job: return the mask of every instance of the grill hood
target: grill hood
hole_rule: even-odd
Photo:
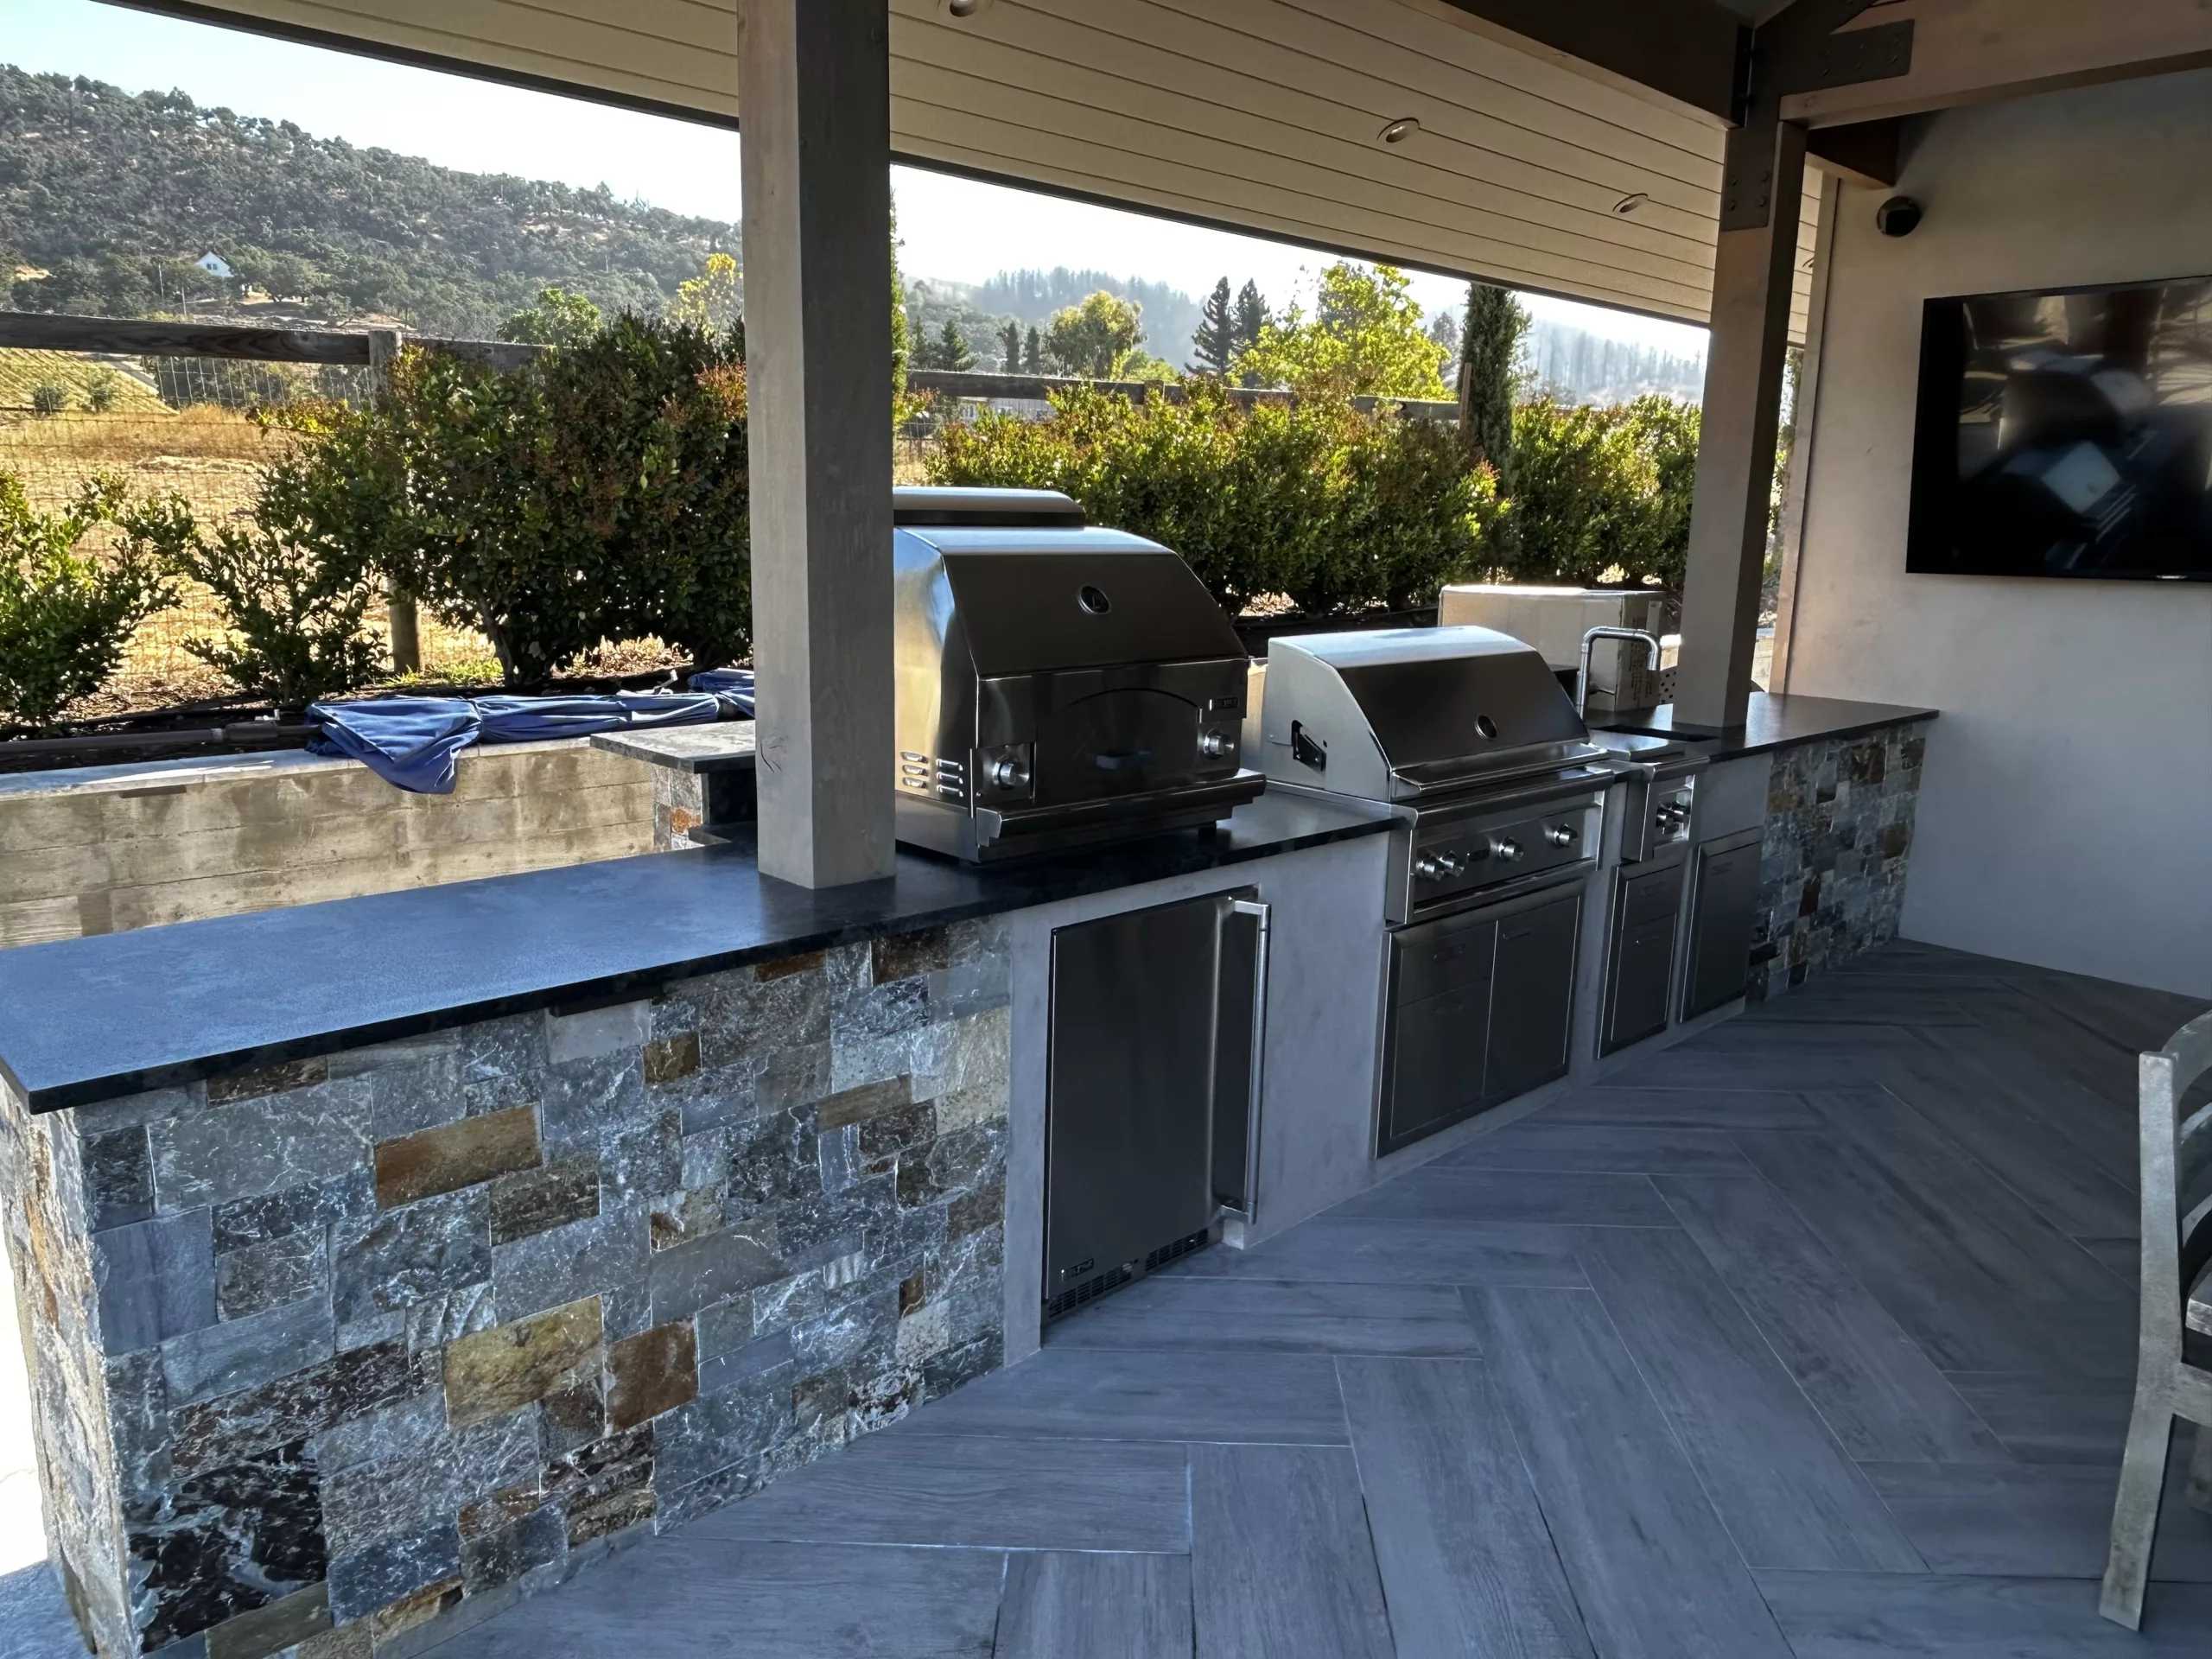
[[[1476,626],[1280,637],[1270,643],[1262,724],[1264,771],[1284,783],[1381,801],[1410,800],[1443,790],[1567,766],[1602,755],[1560,682],[1535,649],[1510,636]]]

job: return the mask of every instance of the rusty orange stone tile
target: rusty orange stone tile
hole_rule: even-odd
[[[374,1152],[377,1198],[379,1208],[389,1208],[492,1179],[498,1176],[538,1166],[542,1160],[535,1107],[523,1106],[471,1118],[378,1144]]]
[[[606,1400],[609,1431],[619,1432],[637,1426],[692,1400],[696,1395],[697,1378],[696,1339],[692,1325],[687,1319],[660,1326],[608,1345],[607,1364],[611,1383]]]
[[[800,954],[772,962],[756,964],[753,970],[756,982],[765,982],[819,969],[824,963],[824,953],[819,950]]]
[[[643,1050],[644,1075],[648,1084],[665,1084],[694,1074],[701,1069],[700,1039],[696,1032],[648,1042]]]
[[[596,1370],[601,1362],[601,1309],[595,1296],[455,1340],[446,1349],[443,1382],[449,1421],[460,1427],[540,1400]]]

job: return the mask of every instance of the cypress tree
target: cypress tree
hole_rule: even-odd
[[[1268,306],[1255,281],[1249,279],[1237,294],[1235,304],[1232,336],[1234,349],[1232,356],[1255,345],[1262,329],[1271,320]]]
[[[1021,327],[1018,319],[1008,318],[999,334],[1003,372],[1016,373],[1021,372],[1022,354],[1022,340]]]
[[[1190,366],[1199,372],[1217,376],[1225,374],[1237,350],[1236,317],[1232,304],[1230,286],[1226,276],[1220,278],[1202,306],[1200,325],[1192,338],[1194,354]]]
[[[1497,472],[1502,493],[1509,493],[1512,463],[1512,425],[1518,353],[1530,318],[1510,290],[1478,283],[1470,283],[1462,338],[1459,397],[1464,437],[1471,448],[1489,461]]]
[[[963,371],[972,370],[976,362],[975,354],[953,321],[948,317],[943,324],[936,347],[934,366],[945,370]]]
[[[1024,356],[1024,372],[1034,375],[1042,375],[1045,372],[1041,336],[1039,328],[1033,324],[1027,330]]]

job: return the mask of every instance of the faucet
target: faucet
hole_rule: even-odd
[[[1601,639],[1642,641],[1649,648],[1650,665],[1655,671],[1660,668],[1662,649],[1659,638],[1647,631],[1613,626],[1600,626],[1590,629],[1585,633],[1580,648],[1574,702],[1578,715],[1585,715],[1590,671],[1595,643]]]

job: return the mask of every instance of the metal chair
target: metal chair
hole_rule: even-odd
[[[2139,1628],[2159,1514],[2174,1421],[2180,1417],[2197,1426],[2190,1477],[2190,1502],[2212,1514],[2212,1104],[2183,1116],[2183,1096],[2212,1065],[2212,1013],[2183,1025],[2163,1050],[2139,1057],[2139,1092],[2142,1224],[2141,1300],[2137,1388],[2118,1492],[2101,1604],[2102,1615],[2133,1630]]]

